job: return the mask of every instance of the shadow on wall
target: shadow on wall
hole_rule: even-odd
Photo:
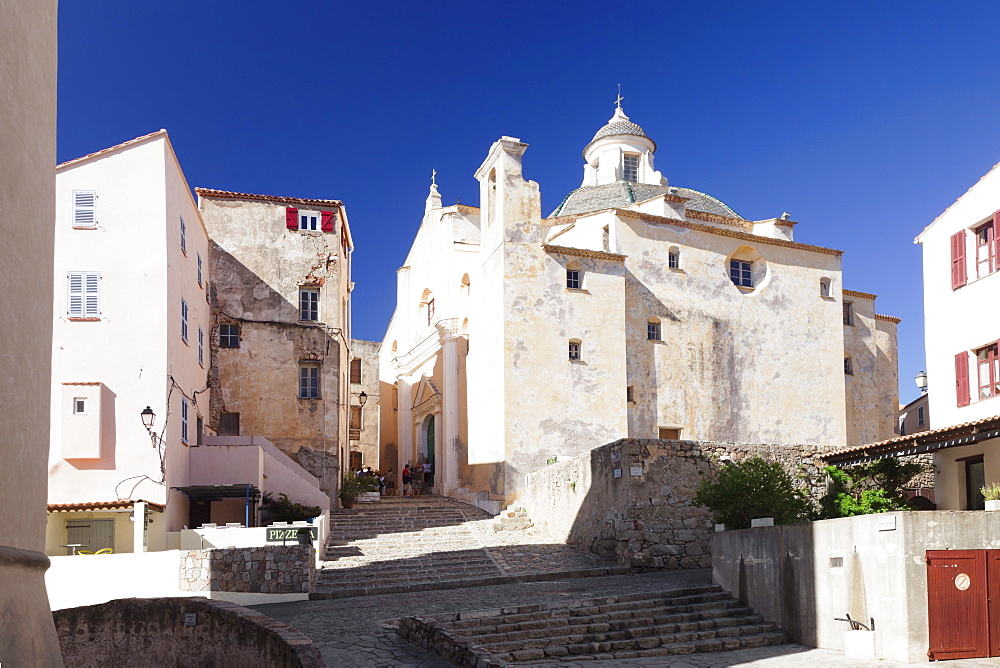
[[[309,668],[325,665],[311,640],[290,626],[275,621],[260,613],[231,603],[195,597],[191,598],[122,599],[99,605],[59,610],[53,616],[65,665],[85,665],[155,667],[172,665],[211,666],[240,665],[263,665],[287,668],[302,666]]]

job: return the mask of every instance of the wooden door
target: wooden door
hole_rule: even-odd
[[[986,558],[989,632],[989,655],[993,657],[1000,656],[1000,550],[985,550]]]
[[[929,650],[927,655],[933,660],[941,660],[967,658],[983,658],[989,656],[989,625],[988,620],[986,550],[928,550],[926,554],[928,595]]]

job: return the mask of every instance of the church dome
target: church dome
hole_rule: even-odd
[[[630,120],[624,113],[621,107],[617,107],[615,114],[606,125],[599,129],[593,138],[583,150],[585,156],[588,149],[596,142],[606,137],[619,136],[632,136],[641,137],[653,144],[653,150],[655,150],[655,142],[647,136],[642,127]]]
[[[670,187],[663,185],[639,184],[621,180],[614,183],[594,186],[584,186],[569,193],[551,214],[550,218],[561,216],[576,215],[614,208],[628,209],[633,205],[667,194],[676,195],[687,199],[686,209],[733,218],[742,218],[733,209],[716,198],[700,191],[682,187]]]

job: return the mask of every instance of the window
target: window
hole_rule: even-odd
[[[917,409],[917,422],[918,426],[925,426],[925,407],[919,406]]]
[[[73,191],[73,228],[92,229],[96,228],[95,206],[96,202],[96,193],[93,191]]]
[[[741,287],[753,287],[752,272],[752,262],[737,260],[730,260],[730,278],[735,285]]]
[[[998,342],[975,351],[978,371],[979,399],[984,399],[1000,395],[1000,355],[998,355]]]
[[[679,249],[676,247],[671,247],[668,253],[668,268],[673,269],[680,269],[679,253]]]
[[[975,232],[976,238],[976,253],[977,277],[983,277],[997,270],[997,263],[1000,258],[996,257],[997,249],[997,241],[995,237],[995,232],[994,223],[991,221],[977,228]]]
[[[627,386],[626,391],[626,401],[629,403],[634,403],[635,399],[634,398],[634,386]]]
[[[318,216],[313,212],[299,212],[299,225],[298,229],[304,231],[317,231]]]
[[[188,305],[185,299],[182,298],[181,303],[181,337],[184,342],[188,342]]]
[[[349,429],[361,430],[362,426],[362,406],[350,406],[350,420]]]
[[[68,305],[67,314],[69,318],[100,318],[99,297],[99,287],[100,275],[95,272],[68,272]]]
[[[623,170],[623,179],[634,183],[638,181],[639,161],[639,155],[626,154],[624,155]]]
[[[300,320],[305,321],[318,321],[318,312],[319,288],[300,288],[299,292],[300,312]]]
[[[197,257],[197,279],[199,286],[203,286],[203,264],[201,255],[198,252]]]
[[[582,342],[578,340],[570,340],[568,348],[568,359],[571,361],[581,361],[581,346]]]
[[[433,298],[428,300],[426,309],[427,313],[427,324],[431,326],[435,312],[435,302]]]
[[[189,405],[186,398],[182,398],[181,403],[181,437],[182,443],[187,444],[188,442],[188,419]]]
[[[986,484],[984,464],[984,457],[981,455],[964,459],[965,469],[966,495],[967,510],[985,510],[985,500],[981,490]]]
[[[181,216],[180,221],[180,247],[182,252],[186,255],[187,251],[186,246],[186,225],[184,220]]]
[[[356,384],[361,384],[362,369],[361,367],[362,363],[360,358],[356,358],[351,360],[350,369],[350,382]]]
[[[219,435],[239,435],[240,427],[240,413],[236,412],[220,412]]]
[[[831,280],[828,278],[821,278],[820,281],[820,296],[826,298],[831,297]]]
[[[844,371],[845,375],[853,375],[853,370],[852,357],[848,356],[844,358]]]
[[[569,289],[581,289],[582,282],[581,279],[581,271],[578,269],[567,269],[566,274],[566,287]]]
[[[73,414],[86,414],[86,398],[78,397],[73,399]]]
[[[951,236],[950,240],[951,248],[951,269],[952,289],[954,290],[967,284],[966,251],[965,229],[964,229]]]
[[[658,318],[650,318],[647,323],[647,340],[660,341],[661,339],[661,324]]]
[[[313,363],[305,363],[300,365],[299,370],[299,398],[312,399],[316,399],[320,398],[320,365]]]
[[[219,347],[224,348],[238,348],[240,345],[240,332],[239,325],[234,323],[221,323],[219,326]]]
[[[204,366],[204,340],[202,327],[198,326],[198,360],[200,365]]]
[[[854,326],[853,302],[843,302],[843,325]]]
[[[680,428],[662,428],[662,427],[658,429],[658,436],[660,440],[679,440],[680,436]]]

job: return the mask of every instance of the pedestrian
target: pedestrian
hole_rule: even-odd
[[[379,490],[379,495],[385,495],[386,479],[385,474],[380,472],[376,472],[376,478],[378,482]]]
[[[403,496],[406,497],[410,496],[412,491],[411,484],[411,472],[408,463],[402,471],[402,482]]]
[[[434,477],[433,469],[431,463],[428,461],[423,464],[423,469],[424,483],[425,487],[429,489],[433,487]]]
[[[388,496],[395,496],[396,484],[394,469],[390,468],[385,477],[386,492]]]

